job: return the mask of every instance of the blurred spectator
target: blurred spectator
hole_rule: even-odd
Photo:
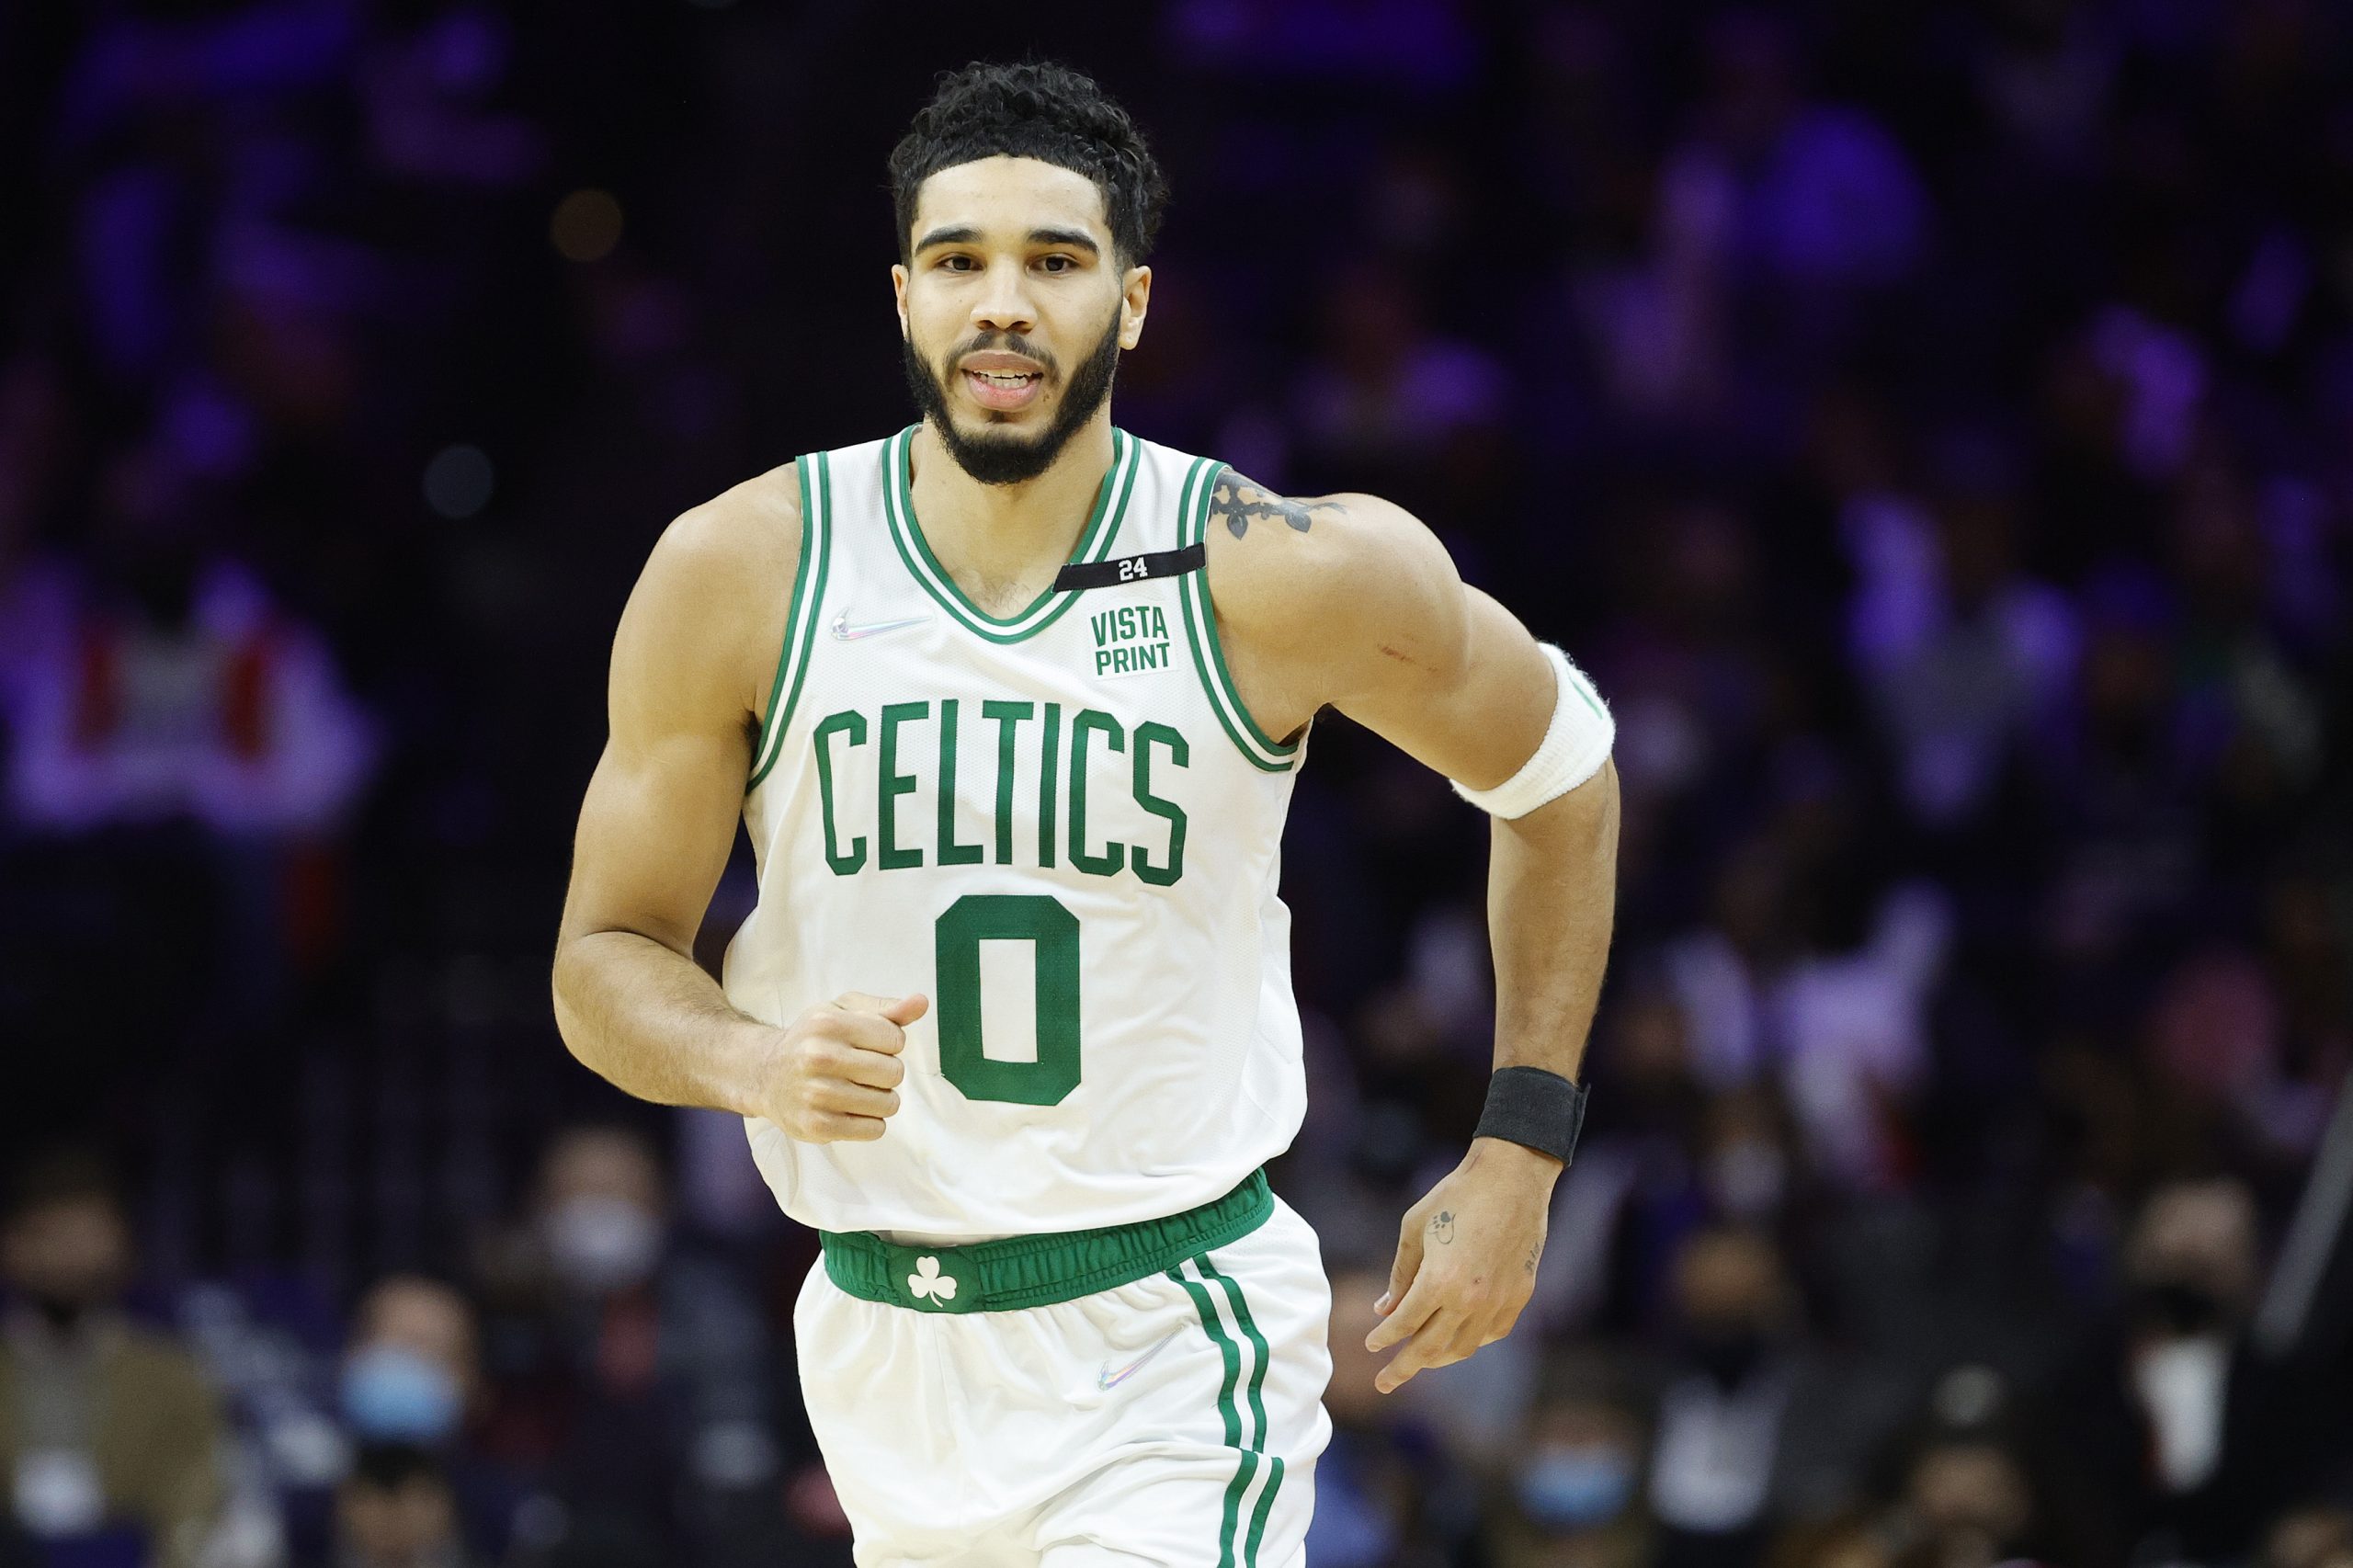
[[[375,761],[375,728],[344,689],[324,638],[275,601],[257,576],[215,542],[201,483],[167,443],[157,439],[110,456],[100,475],[93,540],[0,679],[10,746],[6,760],[6,812],[25,838],[11,873],[48,903],[24,939],[40,960],[25,984],[28,995],[137,1040],[168,1030],[261,1035],[281,1024],[301,981],[328,966],[347,931],[337,841]],[[106,983],[126,947],[152,953],[153,993]],[[68,1114],[82,1115],[104,1089],[92,1083],[68,1097]]]
[[[12,1477],[15,1519],[27,1533],[53,1541],[80,1541],[108,1561],[149,1561],[172,1568],[196,1565],[222,1499],[221,1430],[214,1399],[194,1360],[170,1341],[127,1320],[119,1303],[135,1269],[128,1227],[107,1173],[86,1154],[62,1153],[28,1164],[17,1176],[0,1233],[0,1263],[10,1294],[0,1335],[0,1470]]]
[[[1506,370],[1483,348],[1431,331],[1410,278],[1395,267],[1366,261],[1349,267],[1321,298],[1321,350],[1300,375],[1291,394],[1295,425],[1302,441],[1295,486],[1313,492],[1347,473],[1350,485],[1373,485],[1410,505],[1441,505],[1457,520],[1476,507],[1490,462],[1485,450],[1504,416],[1510,390]],[[1443,474],[1459,483],[1438,494],[1420,496]]]
[[[1926,238],[1928,211],[1924,191],[1901,146],[1868,113],[1849,105],[1806,102],[1802,92],[1802,62],[1791,23],[1761,9],[1726,13],[1705,27],[1703,39],[1710,81],[1698,114],[1698,133],[1678,156],[1688,169],[1731,183],[1738,244],[1768,276],[1802,289],[1854,288],[1894,280],[1916,262]]]
[[[1600,392],[1611,408],[1631,422],[1707,426],[1723,415],[1730,393],[1731,269],[1733,193],[1718,167],[1696,159],[1659,174],[1652,198],[1647,248],[1631,256],[1605,251],[1578,266],[1568,282],[1568,306],[1593,360]]]
[[[2353,1508],[2341,1505],[2315,1504],[2291,1510],[2279,1518],[2268,1532],[2260,1560],[2261,1568],[2353,1568]]]
[[[1913,1461],[1906,1481],[1903,1505],[1918,1535],[1914,1544],[1895,1560],[1899,1568],[1991,1568],[2000,1562],[2045,1560],[2022,1549],[2037,1522],[2031,1488],[2019,1460],[1999,1444],[1981,1439],[1948,1438],[1927,1446]]]
[[[2074,1360],[2079,1370],[2063,1382],[2058,1404],[2108,1496],[2115,1500],[2127,1538],[2149,1549],[2211,1556],[2252,1540],[2261,1524],[2326,1476],[2327,1457],[2346,1430],[2340,1367],[2293,1354],[2277,1358],[2257,1349],[2247,1335],[2262,1264],[2252,1196],[2242,1182],[2227,1178],[2173,1182],[2152,1192],[2129,1234],[2123,1265],[2130,1289],[2120,1319]]]
[[[2221,1459],[2232,1342],[2252,1310],[2257,1280],[2254,1211],[2249,1193],[2234,1182],[2167,1187],[2150,1199],[2125,1257],[2128,1275],[2137,1289],[2133,1343],[2127,1345],[2127,1380],[2153,1440],[2152,1469],[2164,1492],[2179,1494],[2196,1490],[2214,1475]]]
[[[2082,1490],[2083,1473],[2018,1400],[2008,1381],[1987,1365],[1972,1364],[1952,1368],[1937,1380],[1919,1426],[1897,1445],[1893,1498],[1873,1534],[1900,1568],[1991,1568],[1998,1562],[2060,1564],[2109,1559],[2115,1546],[2096,1539],[2097,1521]]]
[[[2022,744],[2050,734],[2055,709],[2072,684],[2077,636],[2073,609],[2062,593],[2020,573],[2016,557],[2018,497],[2016,462],[1995,437],[1955,430],[1933,456],[1933,522],[1900,500],[1857,506],[1844,519],[1857,585],[1850,613],[1850,642],[1901,767],[1905,803],[1915,820],[1933,828],[1949,827],[1983,809]]]
[[[1718,883],[1718,921],[1672,943],[1665,960],[1707,1081],[1722,1087],[1748,1084],[1766,1074],[1777,1080],[1805,1133],[1810,1167],[1844,1187],[1868,1189],[1899,1186],[1906,1176],[1899,1118],[1927,1070],[1927,1006],[1941,971],[1950,925],[1946,900],[1934,887],[1921,883],[1891,891],[1860,941],[1838,951],[1822,917],[1812,919],[1795,895],[1806,864],[1781,842],[1759,837],[1733,857]]]
[[[371,1446],[420,1455],[431,1462],[433,1485],[455,1511],[461,1534],[475,1556],[487,1562],[504,1560],[526,1494],[517,1478],[476,1451],[469,1429],[479,1421],[483,1394],[478,1333],[472,1307],[459,1291],[446,1284],[419,1277],[397,1276],[377,1282],[354,1310],[351,1338],[340,1375],[339,1402],[346,1429],[365,1454]]]
[[[1653,977],[1638,975],[1620,983],[1598,1017],[1590,1062],[1597,1103],[1609,1106],[1608,1115],[1593,1117],[1570,1169],[1556,1186],[1552,1222],[1530,1306],[1531,1321],[1556,1334],[1573,1328],[1631,1335],[1654,1322],[1663,1279],[1686,1234],[1710,1218],[1702,1126],[1711,1111],[1691,1064],[1684,1016],[1669,992]],[[1745,1200],[1766,1177],[1759,1161],[1745,1161],[1734,1176]]]
[[[1656,1561],[1663,1564],[1729,1564],[1756,1561],[1773,1529],[1798,1511],[1825,1513],[1853,1494],[1867,1453],[1881,1436],[1870,1403],[1850,1371],[1805,1341],[1794,1282],[1776,1244],[1762,1233],[1718,1223],[1692,1233],[1675,1261],[1671,1277],[1673,1338],[1647,1467],[1647,1501],[1660,1527]]]
[[[361,1442],[401,1443],[427,1447],[446,1442],[460,1431],[479,1380],[475,1332],[469,1308],[454,1290],[426,1278],[396,1276],[374,1285],[355,1308],[351,1340],[341,1376],[341,1408],[346,1424]]]
[[[576,1529],[600,1529],[627,1521],[651,1522],[677,1542],[776,1528],[779,1461],[769,1390],[772,1353],[767,1328],[727,1266],[673,1233],[666,1188],[653,1149],[638,1133],[610,1125],[565,1131],[551,1142],[542,1161],[529,1230],[491,1264],[493,1406],[483,1434],[488,1451],[510,1464],[542,1473]]]
[[[1713,1229],[1695,1233],[1677,1260],[1673,1279],[1674,1314],[1680,1334],[1662,1397],[1649,1471],[1649,1504],[1665,1529],[1660,1554],[1662,1563],[1700,1565],[1745,1562],[1756,1553],[1766,1527],[1797,1371],[1791,1357],[1794,1303],[1780,1261],[1769,1243],[1749,1231]]]
[[[370,1444],[360,1449],[351,1472],[338,1488],[335,1507],[335,1549],[332,1568],[465,1568],[478,1561],[465,1548],[459,1524],[459,1512],[449,1482],[428,1449],[406,1445]]]
[[[1626,1390],[1627,1375],[1598,1358],[1563,1358],[1546,1369],[1545,1380],[1511,1459],[1506,1497],[1490,1512],[1490,1538],[1497,1568],[1638,1568],[1653,1560],[1642,1485],[1645,1432],[1643,1421]]]
[[[1373,1380],[1385,1358],[1365,1350],[1365,1338],[1381,1321],[1372,1305],[1389,1287],[1386,1266],[1335,1268],[1330,1343],[1334,1372],[1324,1398],[1334,1426],[1332,1440],[1317,1466],[1317,1506],[1306,1545],[1310,1562],[1334,1568],[1396,1568],[1445,1562],[1471,1523],[1465,1478],[1455,1471],[1435,1442],[1435,1435],[1414,1419],[1409,1399],[1378,1393]]]
[[[109,551],[53,642],[29,649],[13,695],[12,810],[27,824],[62,833],[188,817],[223,835],[286,836],[334,826],[365,780],[374,748],[369,725],[343,690],[323,639],[278,608],[249,570],[217,553],[205,538],[188,480],[166,451],[153,446],[119,456],[107,469],[100,530]]]

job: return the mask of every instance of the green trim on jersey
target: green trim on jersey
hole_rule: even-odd
[[[804,455],[795,465],[801,498],[801,542],[786,630],[767,714],[754,752],[754,767],[745,792],[757,788],[782,753],[781,740],[811,662],[830,555],[831,492],[829,453]],[[813,505],[812,465],[818,472]]]
[[[1079,589],[1057,591],[1051,584],[1026,608],[1009,619],[990,616],[969,599],[931,552],[915,514],[911,489],[911,438],[921,426],[911,426],[882,446],[883,494],[892,538],[910,573],[954,619],[977,635],[998,643],[1017,642],[1034,635],[1057,620],[1078,597]],[[1107,558],[1118,532],[1141,465],[1141,444],[1114,426],[1112,461],[1103,479],[1091,516],[1069,560],[1074,563],[1091,563]]]
[[[1259,728],[1236,692],[1222,656],[1205,568],[1180,576],[1180,600],[1199,678],[1222,727],[1246,759],[1264,771],[1289,771],[1297,762],[1299,744],[1276,742]],[[1179,547],[1206,542],[1210,501],[1216,477],[1226,466],[1207,458],[1196,459],[1188,472],[1179,505]]]

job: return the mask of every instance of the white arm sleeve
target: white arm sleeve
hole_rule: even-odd
[[[1454,790],[1464,800],[1498,818],[1512,819],[1523,816],[1589,779],[1608,757],[1614,740],[1614,721],[1592,684],[1558,646],[1540,643],[1557,677],[1556,703],[1548,731],[1536,751],[1512,777],[1490,790],[1476,790],[1450,779]]]

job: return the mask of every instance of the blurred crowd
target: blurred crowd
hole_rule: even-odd
[[[1145,124],[1176,187],[1148,327],[1114,394],[1119,423],[1294,494],[1370,489],[1417,510],[1480,583],[1584,664],[1615,708],[1625,804],[1617,949],[1588,1060],[1594,1108],[1519,1334],[1384,1400],[1360,1348],[1404,1207],[1455,1159],[1477,1116],[1490,1035],[1483,824],[1436,779],[1335,717],[1320,721],[1286,846],[1313,1106],[1276,1185],[1318,1225],[1336,1292],[1335,1444],[1320,1467],[1315,1568],[1992,1568],[1995,1563],[2353,1566],[2353,1281],[2297,1214],[2352,1069],[2353,17],[2319,0],[1797,0],[1772,6],[1442,0],[1190,0],[1031,16],[670,0],[581,16],[551,0],[100,0],[0,13],[0,1012],[9,1181],[0,1229],[0,1565],[415,1568],[847,1562],[847,1533],[797,1404],[787,1309],[814,1248],[777,1217],[728,1119],[629,1106],[568,1061],[543,982],[579,794],[601,741],[603,657],[622,596],[666,518],[752,472],[901,424],[881,158],[938,69],[1039,47],[1097,74]],[[705,934],[714,955],[753,892],[739,856]]]

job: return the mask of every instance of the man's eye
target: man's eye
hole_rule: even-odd
[[[1051,273],[1060,273],[1071,270],[1075,267],[1074,261],[1067,256],[1052,255],[1042,258],[1040,265]]]
[[[942,259],[939,265],[944,268],[953,271],[972,271],[974,264],[972,257],[963,256],[951,256]]]

